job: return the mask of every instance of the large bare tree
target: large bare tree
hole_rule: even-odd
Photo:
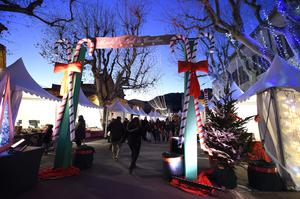
[[[212,28],[217,32],[229,35],[234,39],[246,46],[260,56],[271,62],[274,56],[274,54],[271,49],[267,48],[256,39],[250,36],[250,31],[245,26],[250,25],[245,23],[245,15],[250,15],[252,10],[254,14],[252,20],[256,18],[257,23],[266,27],[268,26],[267,22],[261,18],[261,12],[264,6],[255,0],[229,0],[225,1],[213,0],[198,0],[192,2],[199,5],[197,6],[201,9],[195,9],[191,12],[186,12],[182,18],[175,18],[173,21],[175,25],[186,30],[194,29],[200,31]],[[296,41],[299,37],[299,12],[295,12],[295,6],[293,10],[292,4],[288,4],[283,0],[279,0],[282,6],[281,10],[286,13],[285,14],[286,23],[284,27],[273,27],[277,32],[286,33],[292,30],[296,33],[290,35],[287,39],[290,45],[296,47],[299,51],[299,45]],[[263,2],[265,7],[267,2]],[[292,0],[290,1],[297,2]]]
[[[130,89],[134,90],[143,89],[154,84],[157,79],[155,75],[151,75],[151,67],[155,64],[152,55],[152,49],[148,48],[132,48],[128,49],[96,49],[91,57],[87,57],[85,61],[85,65],[90,65],[100,105],[106,106],[116,98],[124,98],[124,91]],[[146,13],[146,9],[142,3],[132,4],[127,3],[114,12],[99,2],[93,5],[84,5],[77,9],[76,16],[72,23],[62,28],[52,28],[46,32],[46,36],[38,46],[41,48],[41,55],[52,62],[65,57],[63,56],[59,57],[53,56],[53,45],[55,41],[60,38],[67,38],[74,42],[81,38],[110,37],[125,34],[134,35],[138,36],[141,32],[141,28],[145,21]],[[106,109],[104,112],[104,119],[106,114]]]
[[[41,10],[45,11],[47,5],[45,5],[44,0],[0,0],[0,14],[2,15],[1,19],[5,13],[16,14],[22,14],[36,19],[50,26],[61,26],[62,22],[69,22],[73,20],[73,14],[72,5],[74,4],[75,0],[69,0],[68,3],[67,14],[68,12],[69,16],[62,16],[42,13]],[[2,22],[0,22],[0,36],[4,31],[8,30],[7,26]],[[9,24],[10,19],[7,19]]]

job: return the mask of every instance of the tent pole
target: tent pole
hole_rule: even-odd
[[[107,125],[108,121],[108,117],[109,111],[107,107],[105,122],[105,129],[104,138],[108,137],[107,136],[107,129],[108,123]]]
[[[275,113],[275,119],[277,131],[276,134],[277,132],[278,141],[279,145],[280,157],[283,166],[286,166],[284,154],[283,145],[282,136],[282,132],[280,126],[280,121],[278,113],[278,106],[277,102],[278,104],[275,94],[275,89],[273,88],[271,88],[271,94],[274,105]]]
[[[271,88],[271,93],[272,99],[274,103],[275,115],[275,120],[277,131],[276,130],[278,140],[278,144],[280,155],[281,164],[283,165],[283,168],[280,169],[282,173],[283,181],[286,186],[286,187],[290,185],[293,186],[294,182],[293,182],[289,173],[285,170],[286,164],[283,145],[282,135],[282,131],[280,127],[280,120],[278,110],[278,101],[276,96],[275,95],[275,88]]]

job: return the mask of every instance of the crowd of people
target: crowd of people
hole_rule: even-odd
[[[162,122],[158,119],[154,121],[153,120],[149,121],[145,117],[142,121],[137,117],[133,118],[130,122],[126,117],[122,123],[121,117],[117,117],[110,122],[107,129],[109,133],[109,140],[111,143],[111,147],[112,155],[113,159],[118,160],[121,146],[126,140],[131,151],[131,160],[129,168],[130,174],[136,166],[136,162],[138,158],[140,151],[142,140],[149,142],[155,143],[159,143],[168,142],[170,137],[178,135],[179,129],[179,123],[175,120],[170,121],[169,118]],[[85,129],[86,127],[84,118],[80,115],[77,122],[75,130],[75,138],[74,140],[78,148],[81,145],[85,138]],[[48,124],[44,131],[45,134],[43,144],[45,150],[46,155],[52,142],[53,125]]]
[[[179,126],[175,121],[169,121],[167,118],[166,121],[161,121],[157,119],[156,121],[148,121],[147,118],[141,120],[137,117],[133,118],[130,122],[126,117],[122,124],[121,117],[116,117],[118,118],[112,120],[109,124],[107,130],[109,133],[109,140],[111,143],[111,147],[112,155],[113,159],[118,160],[119,158],[120,148],[123,143],[127,140],[127,142],[131,151],[131,162],[129,168],[130,174],[136,166],[136,162],[138,158],[140,151],[142,140],[149,142],[155,141],[153,143],[167,142],[170,137],[178,134]]]

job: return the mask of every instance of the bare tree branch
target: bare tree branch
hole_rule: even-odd
[[[41,7],[44,2],[44,0],[37,0],[30,2],[27,6],[23,6],[22,7],[21,2],[17,3],[14,1],[4,0],[0,0],[0,12],[18,13],[33,17],[37,19],[50,26],[62,27],[61,26],[63,25],[60,23],[64,22],[64,23],[72,21],[74,17],[73,16],[72,4],[76,1],[74,0],[69,0],[68,7],[69,12],[71,17],[67,18],[58,18],[51,21],[42,17],[34,12],[39,7]],[[7,29],[4,24],[0,23],[2,27],[4,26],[5,28],[0,28],[0,33],[5,30]]]

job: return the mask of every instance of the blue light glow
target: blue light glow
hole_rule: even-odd
[[[0,134],[0,147],[5,145],[8,144],[9,144],[10,138],[9,140],[10,136],[9,120],[8,115],[8,105],[6,102],[4,110],[4,114],[1,127]]]

